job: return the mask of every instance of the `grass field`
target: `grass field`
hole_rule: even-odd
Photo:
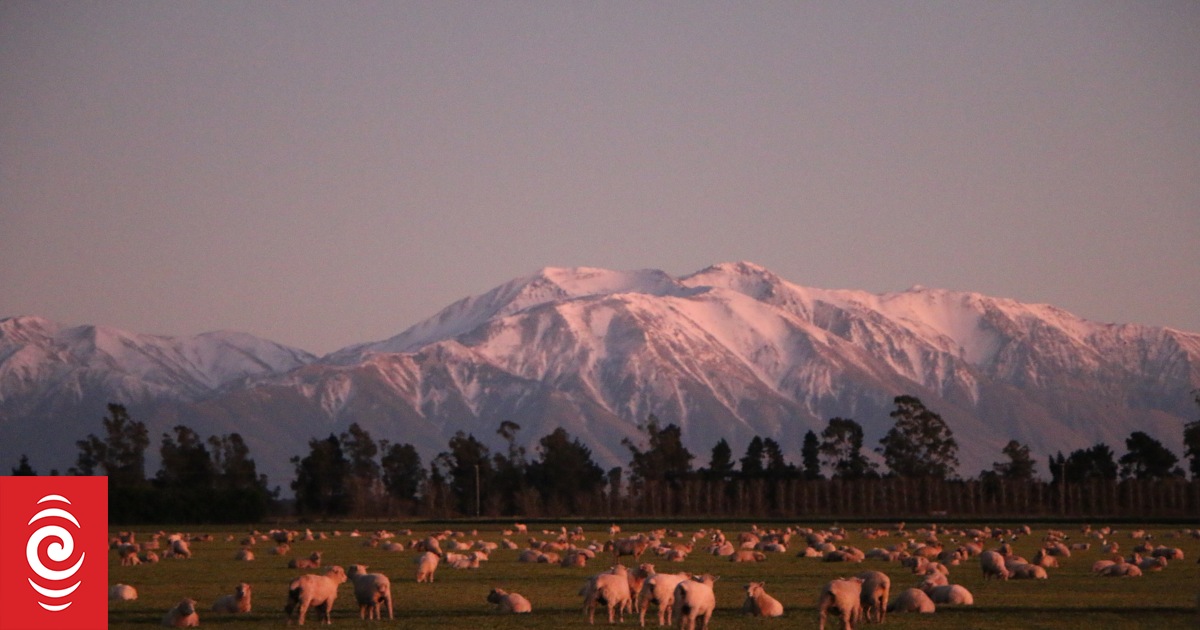
[[[109,624],[113,629],[158,626],[165,612],[184,596],[197,600],[202,627],[269,628],[285,625],[284,608],[289,580],[304,572],[286,568],[287,560],[322,550],[325,564],[363,564],[390,577],[396,606],[394,621],[361,622],[349,583],[341,586],[332,622],[341,627],[388,627],[435,630],[488,628],[551,629],[588,626],[578,591],[587,577],[608,567],[600,558],[586,568],[562,568],[554,565],[517,563],[518,551],[498,550],[477,570],[456,570],[441,565],[432,584],[415,583],[414,551],[389,552],[363,546],[364,538],[344,536],[294,544],[288,556],[270,555],[268,542],[257,544],[253,563],[233,560],[249,527],[214,527],[181,531],[215,534],[214,541],[192,543],[193,558],[123,568],[110,553],[110,584],[127,583],[139,589],[138,601],[110,603]],[[967,587],[976,596],[974,607],[940,607],[934,615],[889,615],[886,628],[959,629],[1129,629],[1200,628],[1196,599],[1200,589],[1200,540],[1171,534],[1200,523],[1147,527],[1155,543],[1184,549],[1186,559],[1139,578],[1099,578],[1090,573],[1092,562],[1106,557],[1092,538],[1092,550],[1075,552],[1045,581],[984,581],[976,560],[951,568],[950,581]],[[664,572],[710,573],[721,576],[715,587],[718,607],[711,624],[715,628],[816,628],[815,604],[821,586],[830,579],[869,569],[883,571],[892,578],[892,595],[916,583],[916,577],[897,564],[869,560],[860,564],[827,563],[795,556],[804,544],[797,539],[788,553],[769,554],[766,563],[742,564],[697,552],[680,564],[642,557]],[[476,539],[499,541],[506,524],[436,523],[357,524],[362,531],[413,529],[406,541],[434,531],[477,529]],[[744,583],[765,580],[768,592],[784,603],[784,618],[764,620],[741,615]],[[523,594],[533,603],[533,615],[499,616],[484,599],[494,585]],[[210,612],[212,602],[242,581],[253,586],[253,613],[237,616]],[[1033,535],[1016,540],[1013,551],[1031,558],[1047,527],[1035,526]],[[867,550],[896,542],[898,538],[866,539],[850,526],[846,543]],[[588,540],[608,540],[607,523],[583,523]],[[1112,535],[1126,555],[1136,543],[1126,526]],[[714,522],[703,527],[719,527],[732,538],[750,525]],[[1082,542],[1079,523],[1052,525]],[[353,530],[355,523],[314,526],[314,531]],[[625,525],[623,535],[671,525]],[[530,536],[546,539],[539,531],[556,526],[530,525]],[[688,535],[701,525],[674,526]],[[797,523],[802,527],[826,528],[830,523]],[[148,540],[150,531],[138,530],[138,540]],[[653,611],[647,617],[648,626],[656,625]],[[826,627],[841,628],[836,618]],[[522,546],[528,538],[510,538]],[[599,613],[596,625],[608,625]],[[623,625],[637,625],[635,616]]]

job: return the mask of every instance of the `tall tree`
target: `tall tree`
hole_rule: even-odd
[[[475,515],[482,513],[482,501],[484,497],[489,497],[494,471],[489,455],[489,449],[472,435],[458,431],[450,440],[448,444],[449,450],[439,455],[444,455],[450,490],[457,501],[457,508],[460,514]]]
[[[836,417],[830,419],[826,428],[822,431],[819,451],[822,462],[832,470],[832,477],[839,479],[859,479],[876,476],[876,465],[865,457],[862,451],[864,438],[863,428],[855,420]]]
[[[1128,452],[1119,459],[1121,479],[1159,479],[1182,475],[1183,471],[1177,467],[1178,457],[1157,440],[1142,431],[1134,431],[1125,441]]]
[[[376,511],[379,500],[382,499],[383,489],[380,477],[380,467],[376,460],[379,450],[378,446],[368,431],[355,422],[349,425],[346,431],[339,435],[340,443],[347,460],[347,477],[344,483],[351,512],[362,515]]]
[[[1200,479],[1200,419],[1184,424],[1183,441],[1185,449],[1184,456],[1189,462],[1188,466],[1193,480]],[[1200,388],[1193,391],[1194,400],[1199,407],[1200,405]]]
[[[383,482],[389,495],[399,500],[407,502],[415,502],[417,494],[427,478],[427,474],[418,452],[414,446],[407,444],[391,444],[384,449],[384,454],[381,461]]]
[[[31,466],[27,455],[22,454],[17,467],[11,469],[12,476],[36,476],[37,473]]]
[[[664,480],[673,482],[681,480],[691,473],[691,462],[695,457],[682,443],[681,430],[677,425],[671,424],[660,428],[657,417],[652,414],[641,428],[646,438],[647,447],[644,451],[626,437],[622,442],[631,452],[630,468],[632,476],[636,479],[644,481]]]
[[[1116,480],[1118,472],[1118,466],[1113,452],[1110,447],[1103,443],[1099,443],[1087,449],[1078,449],[1072,452],[1066,457],[1060,452],[1054,457],[1050,457],[1050,466],[1053,482],[1059,482],[1065,476],[1065,480],[1070,483],[1077,483],[1093,480]]]
[[[519,424],[507,420],[500,423],[497,433],[507,444],[506,453],[498,453],[493,456],[494,477],[492,491],[501,507],[501,511],[507,514],[517,513],[520,509],[518,503],[526,488],[528,463],[526,459],[526,449],[518,443],[517,436],[521,429]]]
[[[1029,447],[1011,439],[1002,450],[1002,454],[1010,459],[1006,462],[994,462],[992,471],[1001,478],[1008,480],[1031,480],[1035,474],[1036,464],[1030,455]]]
[[[764,472],[768,478],[777,480],[786,478],[792,476],[794,469],[786,460],[780,444],[772,438],[763,438],[763,452],[765,460]]]
[[[711,452],[709,466],[701,471],[704,477],[711,480],[725,480],[733,473],[734,467],[731,448],[725,439],[721,438],[714,446]]]
[[[144,423],[132,420],[124,406],[109,402],[107,416],[101,420],[106,434],[103,439],[92,434],[77,442],[80,452],[77,458],[77,465],[70,470],[71,475],[91,476],[101,473],[109,477],[110,486],[129,488],[145,485],[145,452],[149,444],[149,435]]]
[[[179,489],[212,488],[215,480],[215,473],[210,455],[204,441],[188,426],[178,425],[173,428],[174,435],[163,433],[160,447],[161,465],[156,478],[156,483],[160,488]]]
[[[349,475],[350,463],[345,456],[339,438],[331,433],[327,439],[319,440],[314,438],[309,441],[309,454],[302,458],[298,456],[291,458],[296,470],[296,476],[291,486],[295,493],[297,509],[302,514],[344,515],[349,512],[351,505],[345,482]]]
[[[740,476],[743,478],[752,478],[761,477],[765,471],[764,462],[765,452],[763,438],[756,436],[748,443],[745,455],[739,460],[740,466]]]
[[[592,496],[604,485],[604,470],[593,461],[591,450],[577,439],[573,439],[565,429],[559,428],[540,439],[538,445],[538,458],[529,465],[528,474],[531,484],[540,494],[545,505],[555,514],[578,514],[584,497]]]
[[[823,478],[821,471],[820,452],[820,443],[815,432],[809,429],[804,437],[801,449],[802,473],[805,480],[817,480]]]
[[[918,398],[902,394],[894,399],[895,409],[889,414],[896,423],[880,441],[880,447],[876,449],[882,456],[890,471],[899,477],[945,479],[955,476],[959,462],[957,458],[958,445],[949,427],[937,413],[927,409]]]

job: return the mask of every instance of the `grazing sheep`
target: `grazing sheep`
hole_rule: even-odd
[[[641,626],[645,627],[645,616],[651,604],[658,605],[658,617],[659,625],[669,625],[671,621],[675,587],[681,582],[692,577],[690,573],[662,574],[655,573],[645,580],[637,597],[637,606]]]
[[[925,613],[934,613],[937,607],[925,592],[916,588],[909,588],[899,594],[897,598],[888,606],[888,612],[906,613],[910,612]]]
[[[313,569],[320,568],[321,562],[322,552],[318,551],[314,551],[308,558],[298,558],[290,560],[288,564],[288,568],[293,569]]]
[[[241,583],[236,586],[234,594],[227,594],[222,596],[216,600],[212,607],[213,612],[232,613],[247,613],[251,612],[251,596],[252,590],[250,585],[245,583]]]
[[[171,541],[171,545],[166,554],[169,558],[187,559],[191,559],[191,552],[188,543],[182,539],[175,539]]]
[[[111,601],[129,601],[136,600],[138,596],[136,589],[134,587],[124,584],[117,584],[110,587],[108,599]]]
[[[775,598],[765,592],[765,582],[750,582],[744,586],[746,596],[742,611],[755,617],[778,617],[783,615],[784,610],[782,604]]]
[[[347,578],[353,583],[355,596],[360,608],[360,619],[381,619],[381,606],[386,603],[389,619],[394,619],[393,612],[393,602],[389,579],[385,575],[378,573],[368,573],[365,565],[354,564],[349,566],[347,572]]]
[[[426,551],[416,558],[415,562],[417,565],[416,582],[424,582],[432,583],[434,580],[434,576],[440,560],[438,555],[431,552]]]
[[[339,566],[330,566],[323,575],[307,574],[294,579],[289,585],[288,600],[285,609],[286,615],[290,621],[293,612],[298,608],[298,625],[303,625],[309,607],[315,607],[323,611],[323,617],[326,624],[331,623],[330,613],[337,596],[338,586],[348,580],[345,571]]]
[[[885,619],[888,600],[890,596],[890,578],[884,573],[877,571],[865,571],[854,576],[863,580],[860,600],[861,606],[868,621],[882,623]]]
[[[950,585],[922,588],[935,604],[968,605],[973,605],[973,595],[965,587],[955,584]]]
[[[199,627],[199,617],[195,609],[195,600],[189,598],[185,598],[178,603],[166,613],[162,621],[162,625],[168,627],[180,628]]]
[[[633,556],[635,561],[640,561],[641,555],[650,547],[649,540],[644,533],[636,537],[613,540],[605,544],[606,550],[611,550],[614,555],[614,559],[619,561],[620,557],[625,556]]]
[[[672,611],[678,625],[678,630],[703,630],[708,628],[709,621],[716,607],[715,594],[712,586],[720,578],[705,573],[703,576],[682,581],[676,587],[673,597]]]
[[[626,609],[632,610],[632,601],[628,571],[623,565],[617,564],[610,571],[598,574],[589,578],[579,593],[584,596],[584,611],[589,615],[589,623],[594,624],[594,613],[597,605],[603,605],[607,607],[610,624],[614,622],[614,613],[623,623],[623,614]]]
[[[989,550],[981,553],[979,557],[984,580],[989,580],[994,578],[1002,580],[1007,580],[1011,576],[1006,564],[1004,556],[994,551]]]
[[[502,589],[497,588],[493,588],[486,598],[487,602],[498,605],[498,612],[506,614],[512,614],[531,613],[532,609],[531,604],[528,599],[518,593],[510,593]]]
[[[862,616],[861,600],[862,592],[862,578],[847,578],[832,580],[823,586],[817,603],[819,630],[824,630],[826,618],[830,611],[837,610],[842,616],[844,630],[853,630],[854,626]]]

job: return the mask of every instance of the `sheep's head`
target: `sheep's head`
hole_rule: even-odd
[[[239,583],[235,589],[236,598],[240,600],[248,598],[251,594],[251,586],[246,583]]]
[[[186,597],[177,604],[177,609],[182,616],[189,616],[195,613],[195,600]]]

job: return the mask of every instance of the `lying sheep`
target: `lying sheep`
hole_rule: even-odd
[[[1106,577],[1141,577],[1143,574],[1141,570],[1136,564],[1124,562],[1113,563],[1100,569],[1097,573],[1101,576]]]
[[[250,549],[246,548],[241,548],[235,556],[235,560],[244,561],[252,561],[256,558],[253,553]]]
[[[746,592],[746,598],[743,604],[742,612],[756,617],[778,617],[783,615],[783,606],[778,600],[765,592],[765,582],[750,582],[743,587]]]
[[[673,597],[672,611],[678,625],[679,630],[688,630],[707,629],[709,621],[716,607],[715,594],[712,586],[718,578],[707,573],[700,577],[682,581],[676,587]]]
[[[111,601],[130,601],[138,599],[137,591],[134,587],[124,584],[117,584],[110,587],[108,599]]]
[[[417,565],[416,581],[419,583],[424,582],[432,583],[434,580],[434,575],[438,566],[440,559],[438,555],[434,553],[425,551],[414,560]]]
[[[645,627],[645,616],[651,604],[658,606],[658,617],[659,625],[669,625],[671,622],[675,588],[679,583],[692,577],[690,573],[660,574],[656,573],[650,576],[644,581],[637,597],[637,606],[641,626]]]
[[[833,611],[839,612],[842,617],[844,630],[853,630],[854,625],[862,618],[861,600],[862,592],[862,578],[847,578],[832,580],[823,586],[817,604],[819,630],[824,630],[827,615]]]
[[[1018,563],[1012,565],[1009,569],[1011,579],[1047,579],[1048,575],[1044,567],[1031,563]]]
[[[589,616],[589,623],[594,624],[594,613],[597,605],[602,605],[607,607],[610,624],[614,622],[614,617],[619,618],[623,623],[623,614],[626,609],[632,610],[632,599],[629,584],[628,570],[623,565],[617,564],[609,571],[592,576],[580,591],[584,598],[584,612]]]
[[[251,612],[251,594],[252,590],[250,585],[245,583],[241,583],[237,585],[233,594],[226,594],[216,600],[212,607],[213,612],[232,613],[247,613]]]
[[[368,573],[365,565],[354,564],[349,566],[346,577],[353,583],[355,596],[360,608],[360,619],[381,619],[381,608],[385,603],[388,611],[389,620],[394,619],[393,612],[393,602],[389,579],[385,575],[378,573]]]
[[[877,571],[864,571],[854,576],[863,580],[861,591],[860,604],[868,621],[882,623],[885,619],[888,600],[890,596],[890,578],[884,573]]]
[[[906,613],[910,612],[925,613],[934,613],[937,607],[925,592],[916,588],[909,588],[899,594],[897,598],[888,605],[888,612]]]
[[[981,553],[979,558],[983,576],[985,580],[995,579],[1006,580],[1010,578],[1010,572],[1006,566],[1006,562],[1004,556],[994,551],[989,550]]]
[[[298,558],[290,560],[288,564],[288,568],[293,569],[313,569],[320,568],[321,564],[322,552],[318,551],[314,551],[308,558]]]
[[[766,555],[762,552],[750,550],[736,550],[730,557],[730,562],[736,562],[740,563],[747,562],[762,562],[766,561]]]
[[[973,605],[973,595],[965,587],[955,584],[941,586],[936,586],[928,588],[922,588],[935,604],[968,605]]]
[[[497,588],[493,588],[488,595],[486,599],[489,603],[497,605],[498,612],[506,614],[514,614],[531,613],[532,609],[531,604],[528,599],[518,593],[510,593],[502,589]]]
[[[293,612],[298,608],[298,625],[303,625],[309,607],[315,607],[323,611],[323,617],[326,624],[331,623],[330,613],[337,596],[338,586],[348,580],[345,571],[339,566],[330,566],[323,575],[307,574],[294,579],[289,585],[288,600],[285,610],[286,615],[290,621]]]
[[[186,597],[167,612],[162,621],[162,625],[168,627],[180,628],[199,627],[199,617],[195,609],[195,600]]]

